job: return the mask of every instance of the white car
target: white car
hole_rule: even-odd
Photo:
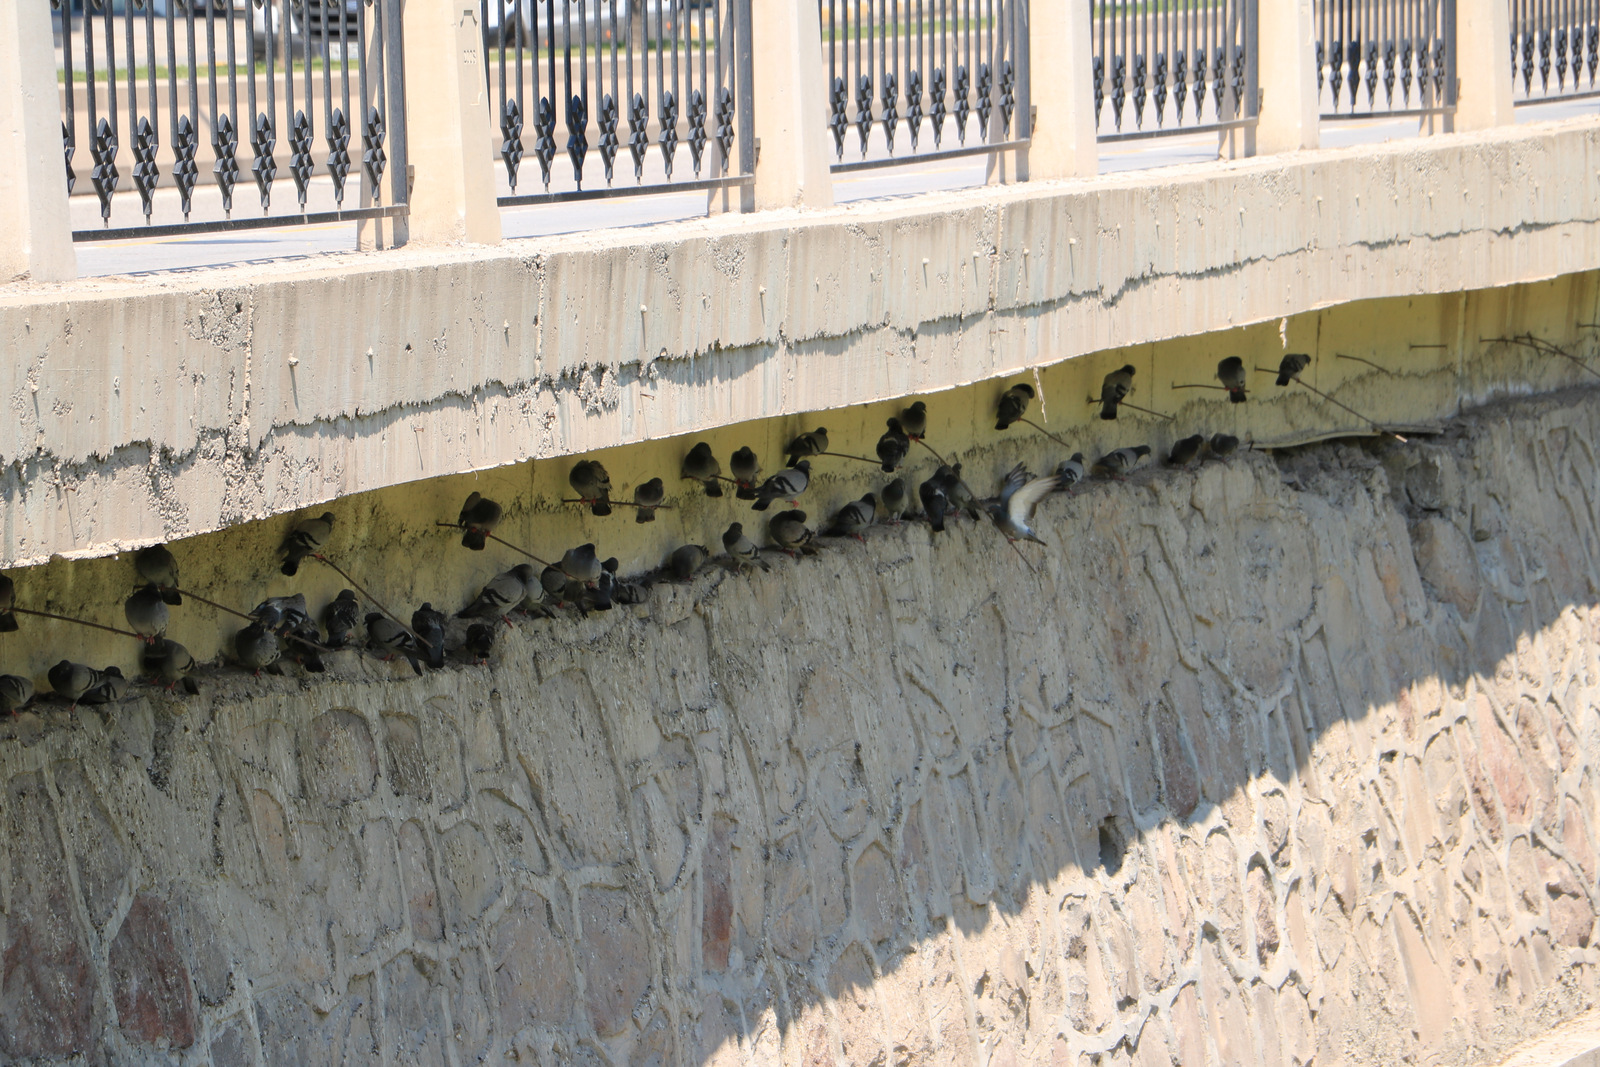
[[[631,38],[632,21],[636,4],[643,9],[646,39],[653,43],[661,33],[670,36],[674,30],[674,21],[689,0],[522,0],[519,12],[515,0],[505,0],[505,27],[501,25],[500,0],[487,0],[484,22],[485,38],[491,45],[495,42],[515,43],[515,29],[521,31],[525,45],[531,46],[536,34],[541,44],[554,40],[555,46],[580,45],[585,40],[591,45],[609,43],[612,37],[613,13],[618,43],[627,43]]]

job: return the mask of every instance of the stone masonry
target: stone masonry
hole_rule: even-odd
[[[1485,408],[1409,446],[1338,443],[1091,486],[1043,505],[1048,551],[1025,545],[1037,576],[988,531],[963,520],[941,539],[912,524],[746,577],[708,571],[691,586],[659,586],[648,605],[576,622],[518,624],[486,668],[453,668],[416,681],[343,653],[323,681],[212,673],[199,702],[144,695],[108,715],[50,705],[17,718],[0,748],[1,1053],[7,1062],[242,1064],[1079,1065],[1480,1063],[1596,1002],[1600,640],[1600,403],[1576,391]],[[1000,449],[967,467],[1009,466]]]

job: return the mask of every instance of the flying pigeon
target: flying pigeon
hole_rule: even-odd
[[[1103,382],[1101,397],[1101,410],[1100,419],[1105,420],[1115,420],[1118,416],[1119,405],[1131,390],[1135,367],[1131,365],[1127,365],[1107,375]]]
[[[792,505],[797,504],[798,498],[806,489],[809,483],[810,461],[802,459],[794,467],[780,471],[766,480],[759,489],[753,509],[759,511],[766,511],[774,500],[788,500]]]
[[[1237,356],[1224,358],[1217,366],[1216,377],[1223,385],[1227,391],[1230,402],[1236,404],[1246,402],[1247,397],[1246,382],[1246,372],[1242,358]]]
[[[577,462],[569,474],[569,483],[582,502],[589,505],[594,516],[603,517],[611,514],[609,497],[611,489],[610,477],[601,463],[591,460]]]
[[[319,556],[331,536],[335,516],[330,511],[317,518],[304,520],[293,527],[285,538],[279,550],[284,557],[281,572],[287,576],[293,576],[297,573],[300,562],[308,556]]]
[[[876,447],[877,454],[882,463],[882,470],[886,473],[894,473],[904,461],[909,451],[910,439],[903,429],[902,425],[898,419],[890,417],[887,421],[887,430],[880,438]]]
[[[702,442],[695,445],[686,456],[682,465],[681,474],[683,478],[697,481],[703,484],[707,497],[720,498],[723,494],[721,483],[721,466],[708,443]]]
[[[1006,391],[998,401],[996,430],[1004,430],[1024,416],[1029,402],[1037,394],[1032,386],[1025,383],[1018,383]]]
[[[1057,488],[1058,479],[1054,474],[1033,479],[1022,464],[1018,464],[1005,478],[998,503],[988,505],[988,514],[998,529],[1011,541],[1026,540],[1044,544],[1036,535],[1029,524],[1038,501]]]
[[[463,529],[462,545],[473,551],[481,551],[485,548],[488,535],[492,533],[502,517],[501,505],[472,491],[460,511],[458,522]]]
[[[143,581],[160,589],[165,603],[174,606],[182,605],[182,598],[176,589],[180,584],[176,561],[172,554],[164,545],[154,545],[141,550],[134,558],[135,570]]]
[[[661,504],[664,497],[664,483],[658,476],[636,487],[634,496],[636,523],[641,524],[655,521],[656,515],[655,508]]]

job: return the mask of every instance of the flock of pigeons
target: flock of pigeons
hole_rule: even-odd
[[[134,559],[139,585],[123,605],[128,630],[18,606],[11,579],[0,574],[0,633],[18,630],[18,614],[50,617],[125,634],[145,642],[141,662],[151,682],[197,694],[195,658],[166,634],[170,606],[182,605],[184,595],[248,621],[233,640],[233,660],[245,670],[281,672],[287,659],[314,673],[325,670],[323,657],[334,650],[366,649],[389,661],[402,656],[419,676],[425,666],[441,669],[449,652],[480,664],[487,661],[499,625],[518,612],[552,615],[570,609],[585,613],[644,601],[654,581],[688,582],[713,556],[706,546],[687,544],[675,549],[658,572],[626,580],[619,577],[616,558],[600,559],[593,543],[581,545],[548,563],[495,535],[503,508],[475,492],[468,497],[456,522],[438,524],[460,530],[463,546],[481,552],[491,539],[531,559],[496,576],[452,619],[426,602],[411,615],[409,627],[358,589],[345,589],[314,618],[302,594],[269,598],[245,614],[180,589],[177,561],[165,546],[146,547]],[[857,538],[874,523],[921,518],[938,534],[953,516],[988,521],[1010,542],[1043,542],[1030,526],[1035,508],[1048,493],[1069,490],[1088,476],[1119,480],[1152,453],[1146,445],[1114,449],[1087,466],[1081,451],[1062,462],[1053,473],[1035,478],[1020,463],[1006,475],[995,498],[981,501],[963,479],[961,463],[949,463],[926,442],[927,406],[918,400],[890,419],[875,449],[883,473],[897,475],[918,443],[940,461],[932,476],[917,485],[915,503],[904,475],[844,506],[820,529],[820,536]],[[819,535],[798,503],[810,483],[812,457],[831,456],[874,461],[831,451],[827,430],[819,426],[789,442],[785,468],[763,479],[757,455],[747,446],[733,453],[726,472],[708,444],[698,443],[683,458],[681,478],[699,483],[708,497],[722,498],[726,486],[759,513],[782,501],[789,507],[770,516],[765,528],[771,546],[793,557],[817,553]],[[637,523],[653,522],[664,504],[665,486],[659,477],[637,486],[631,502],[613,501],[610,479],[600,462],[585,459],[573,466],[568,479],[580,503],[597,516],[611,515],[615,506],[633,507]],[[126,695],[129,682],[115,665],[100,669],[63,659],[46,673],[52,690],[71,705],[116,703]],[[332,512],[296,523],[280,547],[283,574],[293,576],[308,557],[338,568],[324,553],[335,528]],[[1173,443],[1165,462],[1178,468],[1234,453],[1240,440],[1220,433],[1188,437]],[[762,548],[736,520],[721,537],[728,567],[738,574],[751,567],[770,569]],[[1021,382],[1005,390],[997,405],[997,431],[1021,421],[1060,441],[1025,417],[1035,389]],[[1135,368],[1128,365],[1106,376],[1099,401],[1101,419],[1115,420],[1131,389]],[[15,712],[35,696],[31,678],[0,674],[0,711]],[[1234,404],[1246,400],[1245,366],[1237,356],[1222,360],[1216,374]],[[1310,364],[1309,356],[1290,353],[1279,366],[1278,385],[1288,385]]]

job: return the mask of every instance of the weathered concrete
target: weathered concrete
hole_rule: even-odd
[[[0,388],[14,417],[0,422],[6,526],[0,563],[36,562],[54,553],[103,554],[136,542],[183,536],[310,505],[353,491],[682,434],[737,422],[939,389],[1108,349],[1204,334],[1344,303],[1516,285],[1591,269],[1600,259],[1600,183],[1593,177],[1600,124],[1593,120],[1079,181],[984,190],[813,212],[731,216],[638,232],[589,234],[494,249],[389,254],[150,282],[127,280],[8,290],[0,298]],[[1455,360],[1476,340],[1457,319],[1424,322],[1407,342],[1448,343]],[[1453,392],[1435,413],[1454,411]]]
[[[1596,1002],[1597,784],[1598,404],[1589,390],[1498,404],[1404,449],[1335,444],[1141,476],[1046,502],[1037,577],[970,523],[937,542],[915,524],[743,579],[715,573],[604,618],[519,624],[486,668],[456,668],[413,681],[343,655],[323,682],[212,674],[198,703],[143,696],[108,714],[58,709],[21,716],[2,745],[3,1053],[57,1059],[94,1049],[111,1062],[849,1064],[1485,1063]],[[992,438],[967,469],[997,473],[1039,438]]]

